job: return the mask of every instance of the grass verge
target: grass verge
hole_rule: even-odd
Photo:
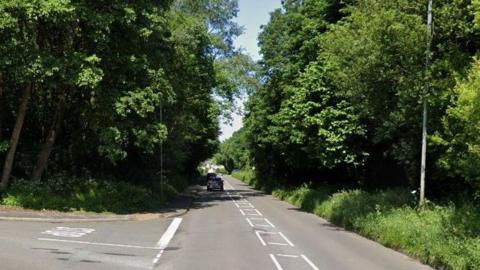
[[[69,177],[55,177],[41,182],[39,181],[35,182],[24,180],[18,180],[13,183],[0,199],[0,205],[19,207],[38,210],[42,209],[64,211],[82,211],[102,213],[106,212],[119,214],[123,214],[154,211],[160,209],[168,199],[174,197],[177,193],[173,187],[169,186],[165,189],[166,196],[162,198],[155,187],[140,186],[125,182]]]
[[[293,189],[275,189],[272,193],[275,197],[287,201],[300,208],[324,218],[335,224],[374,240],[386,246],[399,250],[428,264],[439,269],[466,270],[473,270],[480,269],[480,212],[477,206],[470,202],[455,205],[451,203],[440,205],[430,203],[422,209],[415,208],[416,200],[406,189],[395,189],[375,191],[366,191],[357,189],[347,190],[339,190],[331,186],[327,185],[314,189],[307,186],[303,186]],[[244,177],[239,180],[255,183],[255,181],[248,178],[251,174],[247,172],[235,174]]]

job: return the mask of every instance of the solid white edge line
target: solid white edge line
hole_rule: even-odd
[[[255,231],[255,233],[262,244],[264,246],[266,246],[267,245],[263,239],[260,235],[261,231]]]
[[[173,237],[179,226],[182,221],[182,218],[174,218],[172,222],[171,223],[158,242],[157,241],[156,247],[160,249],[165,249],[168,245],[170,241]]]
[[[285,241],[292,247],[294,247],[293,243],[281,232],[279,232],[279,236],[280,234],[282,238],[284,238]]]
[[[249,218],[246,218],[246,220],[252,228],[253,226],[254,228],[254,225],[250,220]]]
[[[278,270],[283,270],[283,269],[273,254],[269,254],[271,259],[274,263]]]
[[[313,262],[309,260],[306,256],[302,254],[301,257],[313,268],[311,269],[318,270],[320,269],[314,264],[313,263]]]
[[[127,248],[144,249],[148,249],[157,250],[160,248],[154,247],[137,246],[133,245],[116,244],[108,243],[90,242],[84,241],[68,240],[62,239],[42,238],[37,238],[37,240],[42,241],[60,242],[69,243],[81,244],[92,245],[104,246],[123,247]]]

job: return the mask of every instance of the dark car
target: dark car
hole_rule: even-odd
[[[218,176],[214,175],[216,176],[207,177],[207,191],[216,190],[224,191],[224,183],[222,178]]]

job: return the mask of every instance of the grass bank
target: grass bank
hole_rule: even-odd
[[[155,186],[140,186],[125,182],[87,178],[63,177],[50,178],[46,181],[38,181],[16,180],[0,198],[0,205],[19,207],[38,210],[42,209],[64,211],[83,211],[100,213],[105,212],[120,214],[155,211],[161,208],[167,200],[177,195],[177,191],[174,187],[167,185],[164,198],[160,196],[159,188]]]
[[[423,209],[416,209],[416,200],[408,190],[402,189],[395,189],[376,191],[366,191],[358,189],[343,190],[326,185],[314,189],[307,186],[300,187],[293,189],[275,189],[272,193],[275,197],[287,201],[300,208],[324,218],[335,224],[374,240],[384,245],[401,251],[439,269],[448,269],[461,270],[480,269],[480,210],[472,203],[455,204],[451,203],[439,205],[430,203]],[[244,176],[240,180],[246,179],[248,183],[257,181],[250,179],[251,172],[240,172],[233,176]]]

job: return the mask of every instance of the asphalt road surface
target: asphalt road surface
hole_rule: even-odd
[[[364,238],[336,227],[313,215],[300,211],[291,205],[259,192],[232,178],[225,177],[225,192],[202,192],[190,211],[182,217],[144,221],[55,223],[0,221],[0,270],[33,269],[151,269],[186,270],[264,269],[275,270],[382,270],[403,270],[432,269],[408,257]]]

